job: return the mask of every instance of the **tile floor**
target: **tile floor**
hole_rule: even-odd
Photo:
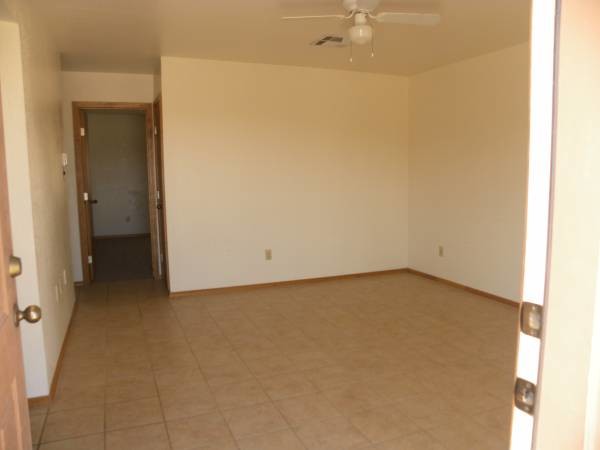
[[[169,300],[160,284],[148,280],[99,284],[81,290],[55,397],[48,408],[40,407],[31,410],[34,439],[40,450],[232,450],[410,450],[507,450],[516,334],[517,309],[411,274],[394,274],[206,295]]]

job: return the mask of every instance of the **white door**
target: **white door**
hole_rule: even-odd
[[[595,328],[600,326],[600,28],[600,2],[596,0],[533,0],[531,47],[531,90],[530,157],[526,249],[523,291],[523,301],[543,307],[541,338],[520,332],[516,377],[522,380],[520,394],[514,398],[526,401],[519,406],[515,400],[511,442],[511,450],[532,449],[541,450],[568,449],[597,450],[600,446],[597,433],[600,426],[599,368],[600,359],[593,345],[594,336],[600,334]]]

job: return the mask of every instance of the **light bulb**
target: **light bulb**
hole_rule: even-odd
[[[373,35],[372,27],[367,24],[356,25],[352,26],[349,30],[349,36],[352,42],[358,45],[363,45],[371,42]]]

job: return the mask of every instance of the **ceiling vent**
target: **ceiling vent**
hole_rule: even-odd
[[[349,43],[347,39],[341,36],[330,35],[326,35],[315,41],[311,42],[310,46],[323,47],[334,47],[338,48],[341,47],[345,47],[349,45]]]

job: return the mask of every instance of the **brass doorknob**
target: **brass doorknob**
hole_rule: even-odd
[[[19,276],[22,272],[22,268],[21,259],[17,257],[13,256],[11,256],[10,255],[8,267],[9,265],[9,275],[14,278],[15,277]]]
[[[17,305],[15,303],[15,325],[19,326],[20,321],[25,320],[30,323],[36,323],[40,321],[42,317],[42,311],[40,307],[36,305],[31,305],[27,307],[23,310],[19,310]]]

